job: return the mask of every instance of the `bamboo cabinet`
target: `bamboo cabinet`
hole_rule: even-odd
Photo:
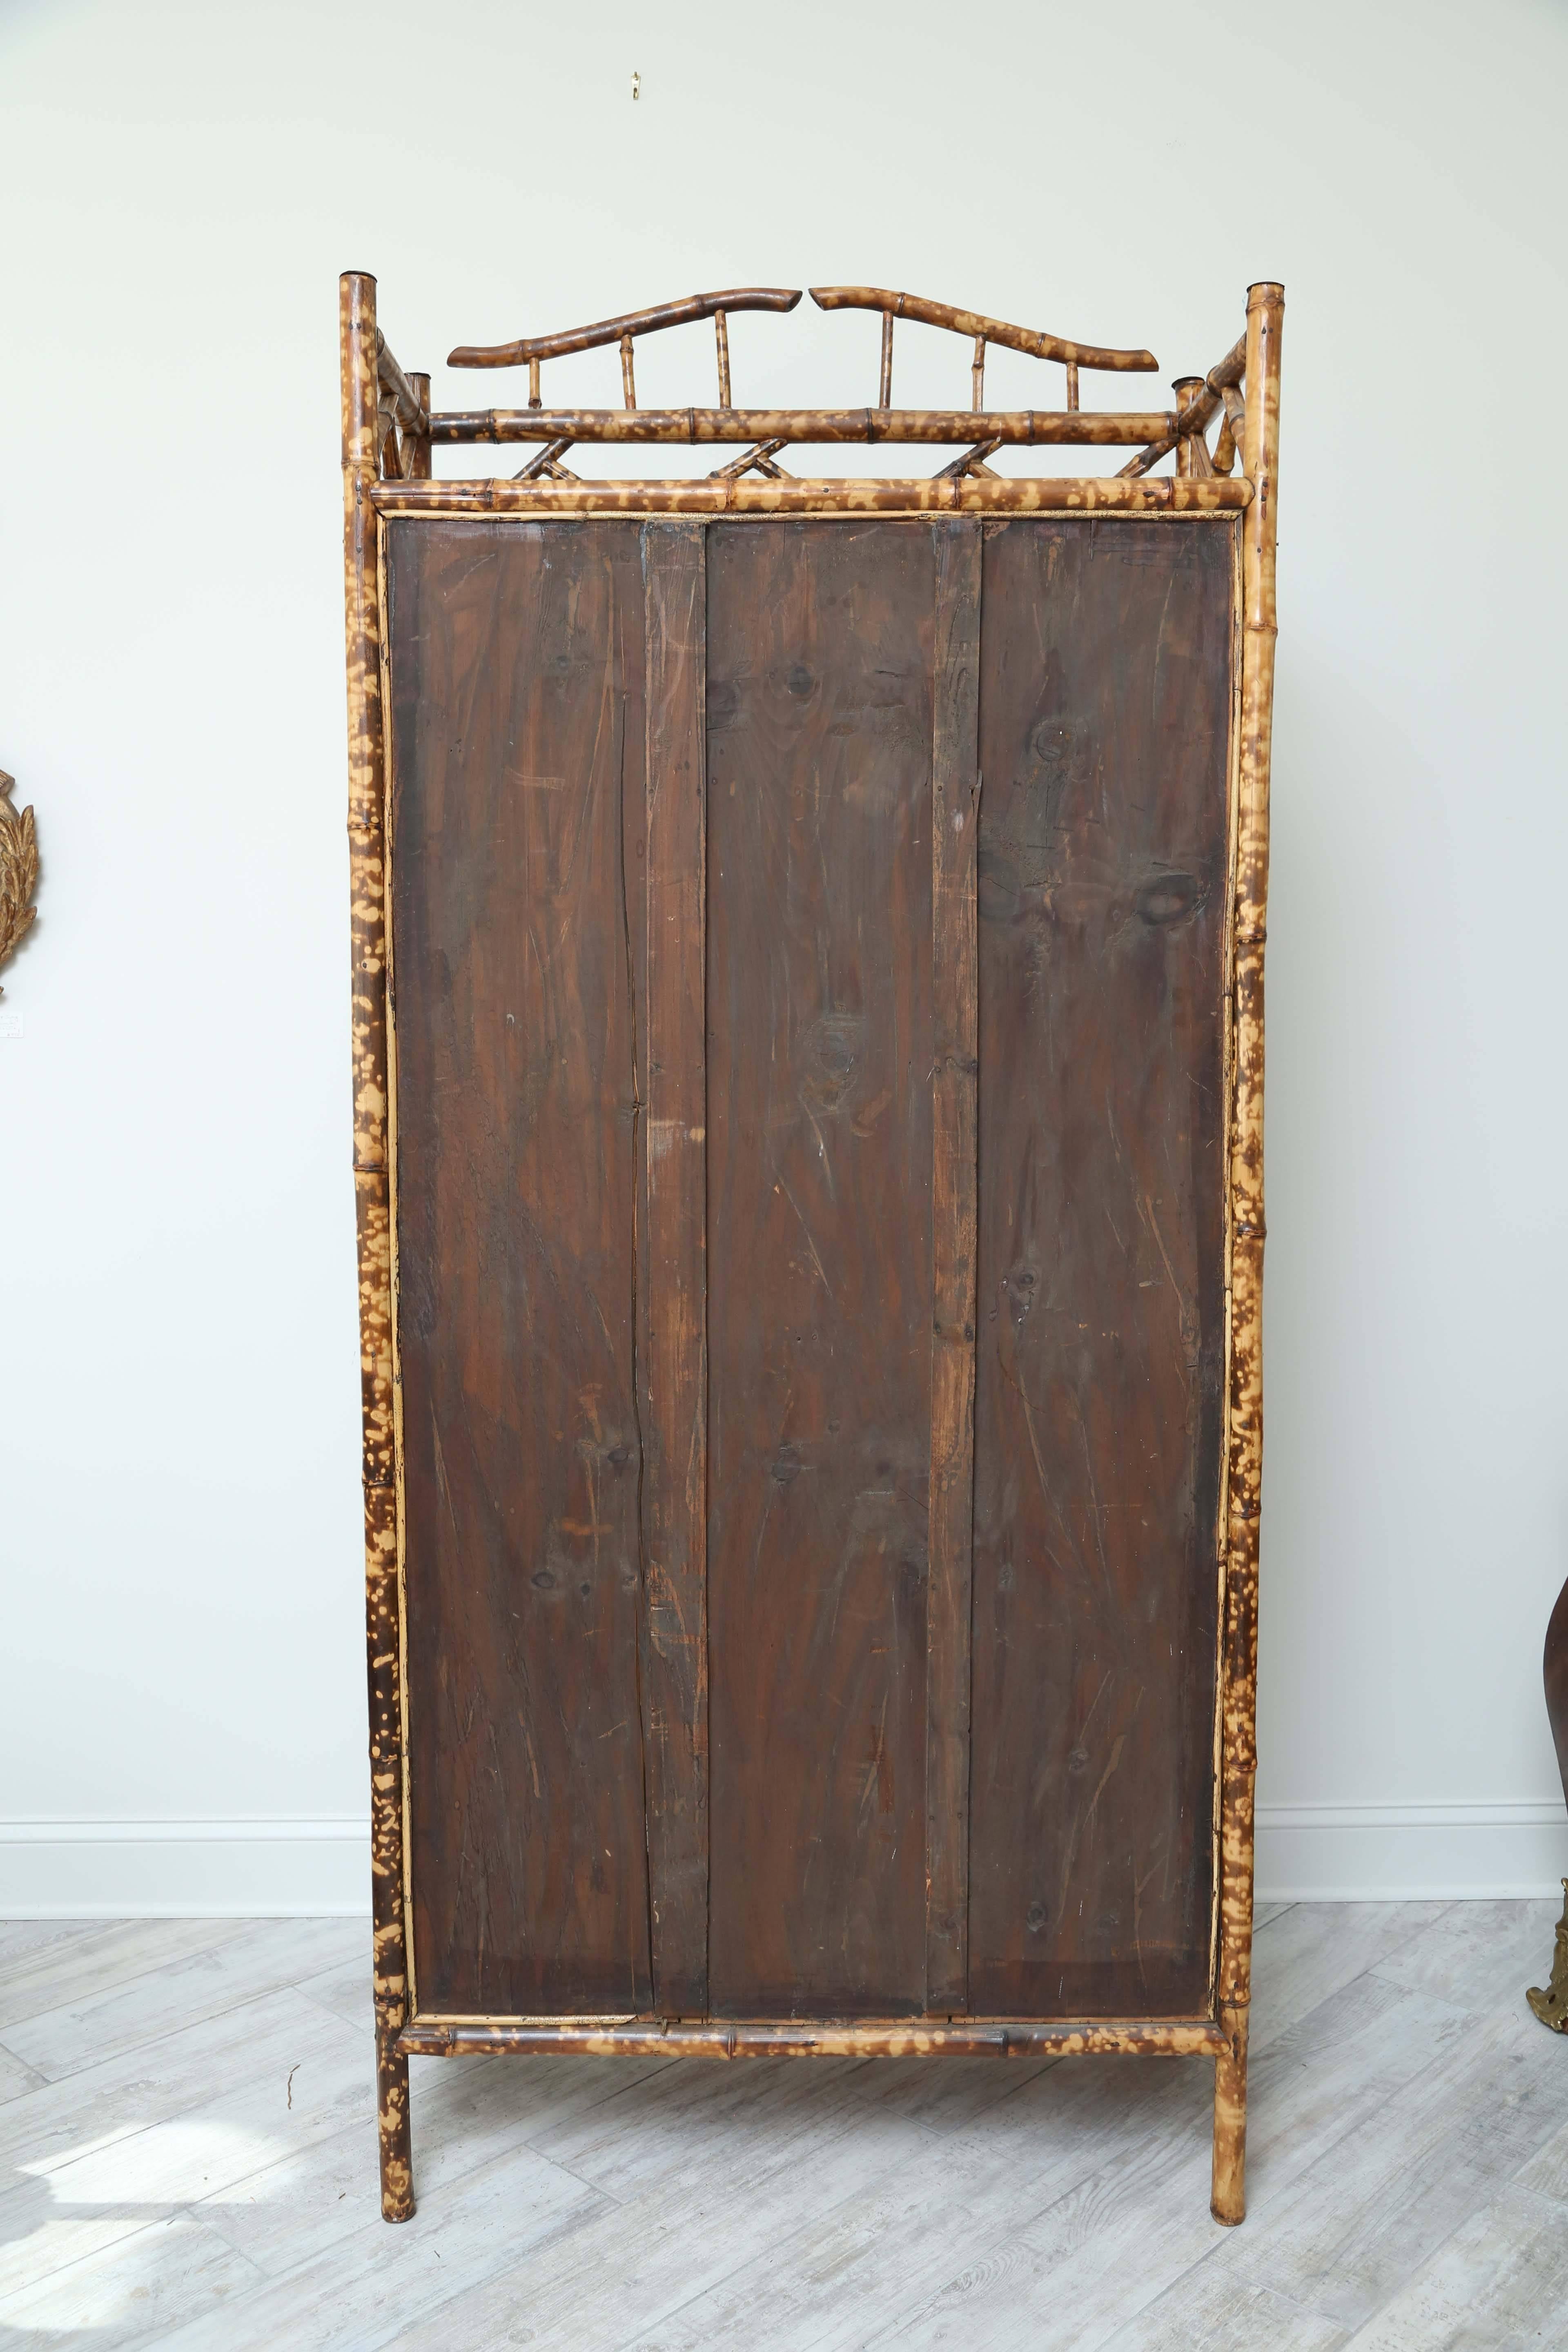
[[[1146,375],[1157,363],[873,288],[815,289],[817,303],[881,314],[879,400],[864,410],[747,410],[731,398],[728,319],[795,306],[794,289],[742,289],[490,350],[458,349],[453,365],[528,370],[527,405],[438,414],[377,332],[373,278],[341,282],[358,1202],[382,2192],[389,2221],[412,2213],[410,2053],[1201,2054],[1215,2061],[1214,2212],[1243,2218],[1261,1431],[1262,1033],[1281,289],[1251,289],[1242,339],[1166,408],[1082,408],[1082,377]],[[965,339],[970,406],[921,412],[894,406],[894,325],[910,317]],[[638,409],[637,339],[711,319],[717,404]],[[797,479],[780,459],[827,442],[924,446],[918,476]],[[712,470],[694,479],[579,479],[573,452],[711,444]],[[619,351],[619,407],[548,409],[542,363],[600,344]],[[994,341],[1042,361],[1059,407],[987,409],[984,360]],[[996,472],[998,449],[1130,448],[1120,473]],[[521,474],[434,479],[434,447],[521,451]]]

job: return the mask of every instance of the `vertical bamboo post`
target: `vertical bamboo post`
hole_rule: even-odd
[[[972,366],[972,412],[978,412],[984,407],[984,377],[986,340],[985,335],[977,335],[974,341]]]
[[[889,409],[891,404],[891,380],[893,330],[893,313],[886,310],[882,315],[879,398],[879,408]]]
[[[529,406],[536,408],[542,405],[541,362],[536,356],[529,359]]]
[[[1176,401],[1178,418],[1185,418],[1205,387],[1202,377],[1186,376],[1173,381],[1173,387]],[[1181,477],[1192,477],[1198,469],[1193,437],[1185,434],[1176,442],[1174,472]]]
[[[624,405],[628,412],[637,408],[634,371],[634,336],[628,331],[620,337],[619,347],[623,382]]]
[[[1066,366],[1066,404],[1068,412],[1076,412],[1079,405],[1079,367],[1077,362],[1067,362]]]
[[[1258,1545],[1262,1455],[1262,1363],[1264,990],[1273,681],[1277,629],[1275,587],[1280,349],[1284,300],[1280,285],[1262,282],[1248,289],[1243,464],[1254,492],[1243,525],[1243,619],[1238,820],[1234,928],[1233,1038],[1234,1088],[1230,1143],[1230,1261],[1231,1332],[1227,1529],[1223,1644],[1224,1695],[1221,1752],[1221,1889],[1215,2002],[1231,2050],[1216,2063],[1212,2209],[1216,2220],[1233,2225],[1245,2218],[1246,2069],[1252,1925]]]
[[[730,359],[726,313],[721,309],[714,312],[719,389],[719,406],[727,410],[731,404]]]
[[[409,384],[419,403],[424,423],[424,430],[405,433],[404,437],[404,473],[407,479],[429,479],[432,476],[431,446],[428,425],[430,412],[430,375],[425,373],[411,372],[408,376]]]
[[[345,607],[348,706],[354,1170],[359,1268],[371,1781],[374,1964],[382,2209],[386,2221],[406,2221],[413,2213],[407,2062],[395,2045],[408,2015],[403,1901],[402,1801],[397,1521],[394,1428],[384,882],[384,749],[375,519],[368,495],[377,477],[379,424],[374,278],[356,271],[340,278],[341,407],[344,501]]]

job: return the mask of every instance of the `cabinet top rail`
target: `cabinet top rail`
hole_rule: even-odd
[[[583,327],[515,341],[497,346],[458,346],[448,355],[447,365],[463,368],[494,368],[512,366],[588,351],[634,337],[724,313],[754,310],[787,312],[799,304],[801,289],[750,288],[700,294],[622,315]]]
[[[845,285],[810,289],[814,302],[824,310],[856,309],[879,312],[885,318],[903,318],[1013,349],[1040,359],[1094,371],[1146,372],[1158,370],[1158,359],[1149,351],[1094,346],[1014,325],[987,316],[910,294],[866,286]]]

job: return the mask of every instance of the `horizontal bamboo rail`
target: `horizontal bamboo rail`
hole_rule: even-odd
[[[790,311],[800,300],[800,289],[750,288],[697,295],[620,316],[584,327],[489,347],[458,346],[448,354],[447,365],[462,368],[495,368],[513,366],[580,352],[706,318],[745,310]],[[727,338],[723,345],[727,374]]]
[[[934,478],[752,480],[709,477],[695,480],[530,481],[498,479],[455,481],[384,480],[373,487],[370,498],[383,514],[479,514],[664,513],[703,514],[1131,512],[1193,514],[1241,511],[1251,501],[1251,484],[1243,478],[1046,477],[1018,479],[940,476]]]
[[[1112,2022],[958,2022],[949,2025],[898,2020],[811,2023],[690,2022],[653,2018],[563,2019],[551,2020],[417,2020],[405,2026],[397,2040],[404,2055],[452,2055],[479,2053],[611,2055],[656,2050],[669,2056],[713,2057],[820,2055],[874,2056],[1058,2056],[1100,2053],[1163,2056],[1222,2055],[1231,2047],[1222,2026],[1209,2020]]]
[[[1159,362],[1147,350],[1121,350],[1090,345],[1016,326],[949,305],[888,289],[861,286],[811,288],[812,299],[823,310],[857,309],[880,312],[885,321],[897,318],[908,319],[1070,366],[1100,371],[1156,372]],[[884,352],[890,340],[884,326]]]
[[[431,443],[447,446],[549,442],[703,444],[774,441],[783,444],[969,444],[986,439],[999,446],[1139,446],[1177,431],[1176,412],[1006,411],[891,409],[796,410],[681,407],[669,410],[529,408],[435,413],[428,421]]]

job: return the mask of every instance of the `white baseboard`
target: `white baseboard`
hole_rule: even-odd
[[[1560,1897],[1568,1868],[1568,1811],[1561,1801],[1507,1801],[1497,1802],[1425,1804],[1258,1805],[1257,1813],[1256,1880],[1258,1900],[1342,1901]]]
[[[364,1818],[0,1822],[0,1917],[362,1916],[369,1909],[369,1836]],[[1259,1805],[1257,1821],[1257,1882],[1258,1901],[1347,1901],[1557,1897],[1568,1871],[1568,1815],[1561,1802],[1524,1801],[1442,1804]]]
[[[350,1818],[289,1819],[0,1822],[0,1917],[266,1916],[369,1916],[370,1847],[367,1818]]]

